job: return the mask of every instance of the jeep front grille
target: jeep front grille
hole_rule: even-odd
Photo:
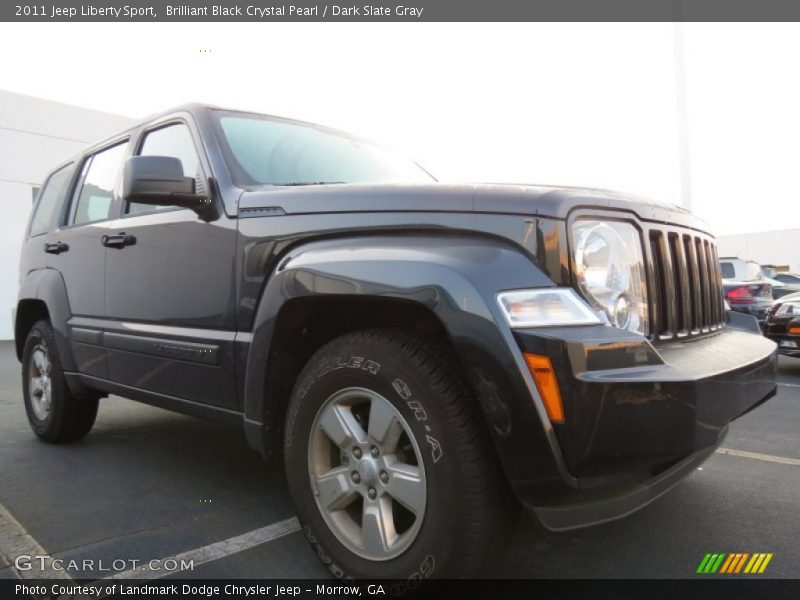
[[[655,340],[667,340],[699,335],[720,329],[725,321],[725,315],[721,277],[716,245],[713,238],[677,228],[649,229],[648,268],[648,278],[650,314],[650,335]]]

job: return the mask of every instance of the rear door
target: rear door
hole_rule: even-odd
[[[129,151],[128,139],[123,139],[112,143],[89,155],[81,163],[78,177],[69,202],[65,204],[58,226],[48,238],[47,267],[59,271],[65,282],[71,315],[69,323],[70,337],[79,372],[106,379],[108,371],[99,331],[105,316],[104,280],[106,250],[102,241],[119,205],[119,178],[122,164]]]
[[[23,282],[28,273],[47,267],[47,253],[60,253],[62,246],[55,245],[53,235],[54,221],[57,209],[68,190],[74,171],[74,164],[71,163],[54,171],[47,179],[42,189],[38,195],[31,214],[26,237],[21,255],[20,275]]]
[[[123,202],[119,217],[111,225],[111,234],[129,239],[125,246],[108,250],[105,268],[105,308],[109,321],[104,337],[111,380],[147,391],[231,409],[237,408],[233,346],[235,330],[235,221],[224,216],[209,223],[202,221],[192,210]],[[194,177],[197,192],[207,190],[209,170],[199,137],[188,119],[175,118],[164,120],[142,132],[134,154],[175,157],[181,160],[185,176]]]

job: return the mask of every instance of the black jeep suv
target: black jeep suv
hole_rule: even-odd
[[[565,530],[620,518],[656,499],[715,451],[733,420],[775,394],[775,348],[749,316],[725,311],[715,242],[703,223],[683,210],[597,190],[515,185],[441,185],[417,165],[363,140],[315,125],[255,114],[191,105],[169,111],[87,149],[52,171],[36,202],[24,242],[15,328],[27,414],[35,434],[49,442],[75,441],[90,432],[101,396],[112,394],[237,426],[264,457],[282,452],[291,493],[305,533],[324,563],[339,577],[454,577],[477,574],[501,542],[521,502],[547,530]]]

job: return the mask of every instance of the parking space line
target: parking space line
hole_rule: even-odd
[[[0,548],[11,567],[20,579],[48,579],[73,580],[65,571],[53,569],[50,561],[41,562],[32,558],[36,556],[48,556],[47,552],[25,529],[13,516],[1,502],[0,505]],[[15,563],[16,557],[25,556],[30,558],[29,564],[31,568],[27,570],[16,568]]]
[[[779,386],[792,387],[796,387],[800,388],[800,384],[778,382],[777,385]]]
[[[800,466],[800,459],[796,459],[771,455],[738,450],[726,448],[718,448],[715,452],[722,454],[726,454],[734,456],[784,464],[796,466]]]
[[[300,524],[296,517],[291,518],[218,542],[172,556],[159,559],[156,564],[165,565],[166,561],[175,561],[178,567],[191,563],[194,567],[238,553],[296,532],[300,530]],[[175,570],[168,571],[151,569],[150,565],[157,562],[153,561],[144,565],[140,568],[118,573],[104,579],[109,580],[130,579],[145,580],[156,579],[174,574]]]

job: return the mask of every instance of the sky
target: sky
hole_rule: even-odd
[[[411,156],[443,181],[536,183],[610,188],[677,204],[684,202],[683,184],[687,182],[692,208],[719,234],[800,227],[794,176],[800,152],[800,80],[797,76],[800,53],[800,24],[658,24],[236,23],[223,24],[65,23],[12,24],[0,24],[0,53],[7,58],[0,65],[0,89],[139,118],[190,100],[319,122],[373,139]],[[676,34],[682,35],[685,72],[677,69]],[[681,132],[685,132],[687,154],[681,155]]]

